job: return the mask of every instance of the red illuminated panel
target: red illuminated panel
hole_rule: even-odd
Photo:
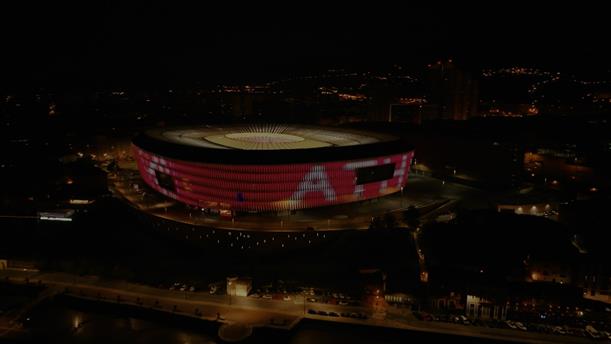
[[[154,189],[167,196],[182,202],[199,207],[238,210],[274,211],[300,209],[346,203],[380,197],[400,190],[406,183],[413,152],[360,160],[318,163],[265,165],[230,165],[187,162],[167,158],[150,153],[134,146],[134,151],[140,172],[145,182]],[[375,165],[384,169],[384,180],[371,176],[376,181],[357,185],[357,170],[375,174]],[[394,164],[394,172],[389,173],[388,167]]]

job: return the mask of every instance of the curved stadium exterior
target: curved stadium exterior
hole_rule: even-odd
[[[405,186],[413,153],[411,146],[401,138],[384,134],[357,130],[293,125],[200,126],[199,127],[149,130],[135,137],[133,142],[135,155],[142,178],[153,189],[179,202],[205,209],[236,212],[278,212],[349,203],[380,197],[399,191]]]

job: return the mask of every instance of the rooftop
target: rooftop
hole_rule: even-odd
[[[309,126],[269,124],[256,125],[210,126],[164,130],[156,130],[148,131],[147,134],[157,139],[175,144],[216,149],[251,150],[284,150],[350,146],[390,141],[395,138],[387,135],[356,130],[351,130]]]

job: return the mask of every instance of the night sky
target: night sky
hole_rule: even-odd
[[[0,87],[6,88],[34,86],[67,87],[174,84],[255,81],[333,68],[374,68],[396,64],[419,67],[440,58],[452,58],[468,68],[521,65],[589,72],[609,69],[610,55],[606,48],[610,27],[602,8],[533,9],[514,6],[505,8],[484,8],[485,14],[465,9],[431,9],[378,8],[368,13],[327,13],[320,20],[297,10],[292,12],[296,17],[278,15],[268,12],[264,15],[239,15],[229,10],[199,8],[145,7],[118,5],[88,6],[78,7],[14,8],[2,12],[3,52],[0,58],[3,80]]]

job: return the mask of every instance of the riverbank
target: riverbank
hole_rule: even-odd
[[[31,312],[30,319],[25,325],[28,334],[5,342],[16,343],[61,343],[65,344],[80,343],[169,343],[223,343],[217,335],[221,323],[205,321],[152,309],[145,309],[123,304],[116,304],[86,300],[61,295],[42,304]],[[398,344],[410,341],[421,342],[490,343],[499,341],[396,329],[362,326],[353,324],[337,323],[311,319],[304,319],[289,331],[270,328],[254,328],[251,336],[242,343],[275,343],[304,344],[308,343],[333,344],[348,342],[356,344],[365,344],[382,342],[390,344]]]
[[[37,283],[61,289],[63,294],[91,301],[130,306],[160,311],[190,317],[195,319],[233,324],[237,323],[257,328],[267,328],[291,330],[304,318],[336,324],[357,325],[366,325],[370,328],[388,328],[398,330],[416,331],[435,334],[492,340],[505,340],[509,338],[516,342],[530,343],[534,342],[545,343],[590,343],[586,338],[570,338],[538,333],[522,332],[508,329],[488,328],[455,324],[420,321],[408,318],[398,318],[390,319],[385,317],[371,316],[371,309],[367,319],[358,319],[327,316],[306,312],[306,305],[294,302],[284,302],[280,300],[270,300],[241,297],[226,298],[222,296],[214,296],[201,293],[194,295],[116,281],[107,281],[64,274],[40,273],[21,274],[13,271],[9,280],[16,283],[26,283],[26,278],[32,283]],[[335,305],[309,304],[309,307],[324,307],[326,312],[352,311],[349,307],[345,308]],[[8,274],[4,271],[0,276]],[[357,311],[363,311],[362,307]]]

